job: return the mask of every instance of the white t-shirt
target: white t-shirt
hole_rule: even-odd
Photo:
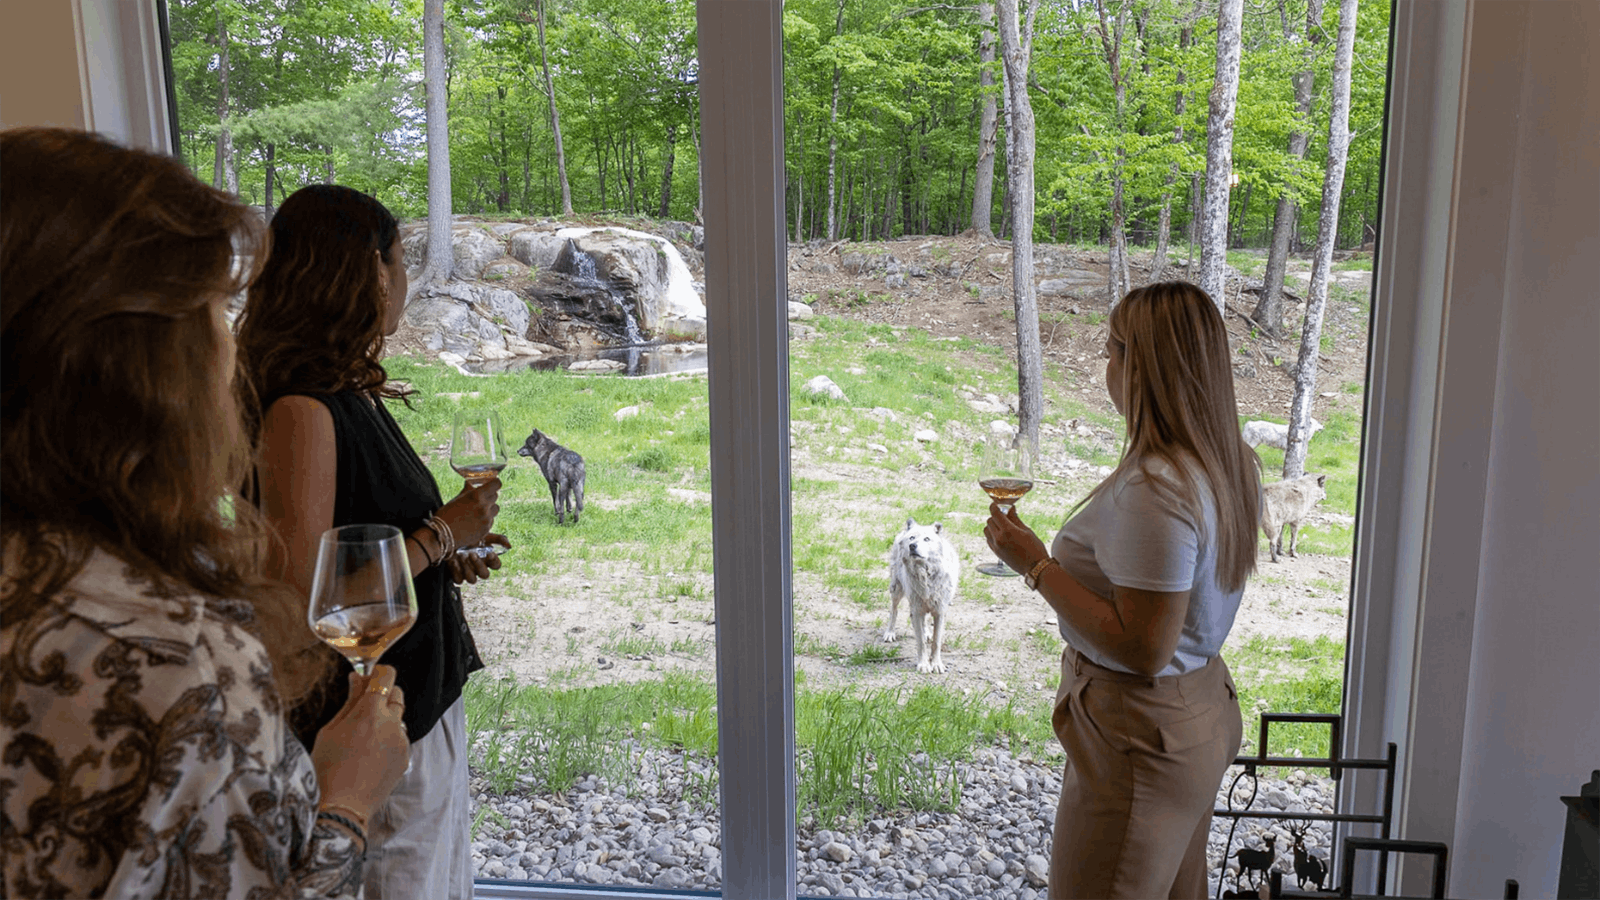
[[[1116,476],[1117,483],[1102,491],[1059,530],[1050,550],[1064,570],[1097,595],[1111,599],[1114,585],[1160,592],[1190,591],[1190,601],[1174,658],[1157,675],[1178,675],[1200,668],[1217,655],[1235,619],[1243,591],[1224,591],[1216,581],[1216,505],[1208,484],[1200,476],[1199,492],[1204,519],[1203,526],[1162,507],[1153,486],[1138,469]],[[1093,663],[1121,672],[1129,669],[1103,658],[1062,619],[1059,628],[1064,639]],[[1155,462],[1156,472],[1172,472],[1165,462]]]

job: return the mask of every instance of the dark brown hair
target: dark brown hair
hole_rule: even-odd
[[[377,262],[392,263],[391,250],[399,231],[395,218],[378,200],[350,188],[334,185],[312,185],[295,192],[278,208],[271,222],[272,251],[251,288],[237,330],[241,363],[259,397],[259,407],[251,412],[252,432],[259,428],[260,416],[270,404],[284,395],[330,393],[345,390],[373,391],[382,396],[401,397],[403,392],[387,387],[387,375],[381,363],[386,299]]]
[[[21,570],[10,574],[23,588],[5,600],[5,617],[28,615],[74,578],[96,546],[122,560],[162,588],[251,601],[257,612],[255,626],[272,657],[283,696],[293,703],[322,678],[316,639],[299,615],[304,605],[284,586],[261,576],[265,528],[234,492],[250,462],[236,398],[228,377],[230,341],[220,318],[226,298],[243,290],[265,248],[260,218],[235,198],[200,183],[174,158],[121,147],[96,135],[66,129],[24,128],[0,132],[0,405],[5,453],[0,454],[0,533]]]
[[[1213,300],[1199,287],[1180,280],[1134,288],[1113,310],[1108,321],[1111,340],[1122,347],[1127,440],[1118,468],[1094,493],[1135,469],[1145,474],[1163,502],[1197,521],[1201,520],[1197,474],[1208,484],[1216,505],[1217,582],[1226,590],[1239,590],[1255,570],[1260,512],[1260,459],[1243,440],[1239,430],[1231,360],[1225,324]],[[1176,477],[1168,477],[1148,464],[1155,460],[1167,461]]]

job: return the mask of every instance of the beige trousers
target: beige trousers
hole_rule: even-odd
[[[473,871],[470,859],[470,820],[464,699],[458,699],[422,740],[411,745],[411,766],[389,798],[371,816],[368,832],[369,848],[364,868],[364,900],[469,900],[473,894]]]
[[[1220,655],[1203,668],[1178,676],[1155,678],[1118,672],[1095,665],[1067,647],[1052,722],[1067,758],[1054,830],[1048,893],[1050,898],[1189,898],[1203,900],[1207,896],[1206,851],[1215,800],[1223,775],[1241,747],[1242,719],[1234,683]]]

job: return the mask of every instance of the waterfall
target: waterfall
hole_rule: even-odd
[[[642,337],[635,317],[622,296],[608,281],[599,278],[596,261],[593,256],[578,246],[574,238],[569,236],[566,241],[566,249],[572,260],[574,271],[570,274],[575,281],[603,290],[617,309],[621,311],[625,325],[625,339],[630,346],[642,343]]]

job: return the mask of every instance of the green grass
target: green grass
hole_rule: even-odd
[[[952,810],[960,806],[962,779],[960,764],[970,760],[974,747],[1004,745],[1021,754],[1052,745],[1048,701],[1029,703],[1015,699],[1000,707],[937,685],[909,690],[808,689],[797,685],[795,718],[800,812],[823,823],[856,822],[887,810]],[[675,747],[703,761],[714,761],[717,731],[716,696],[711,683],[680,675],[667,675],[663,680],[575,689],[522,686],[479,678],[470,681],[465,692],[474,769],[493,791],[561,792],[585,776],[598,775],[615,785],[631,786],[638,779],[640,750],[644,747]],[[698,803],[715,801],[715,779],[690,792]]]
[[[1369,256],[1362,256],[1343,261],[1333,263],[1331,267],[1333,271],[1371,271],[1373,267],[1373,259]]]
[[[418,390],[411,409],[396,406],[396,418],[449,497],[460,482],[446,465],[451,418],[458,408],[496,408],[515,439],[536,426],[586,457],[588,502],[580,526],[558,526],[537,467],[519,457],[507,471],[498,526],[516,545],[500,575],[538,578],[620,561],[642,578],[618,604],[708,603],[711,581],[710,506],[681,492],[710,493],[708,404],[705,379],[638,379],[529,371],[474,379],[436,362],[389,358],[389,372]],[[956,440],[951,422],[981,437],[993,416],[975,412],[955,394],[958,387],[1003,396],[1016,392],[1016,372],[1002,348],[963,339],[940,342],[915,329],[817,316],[815,338],[791,345],[791,420],[798,448],[879,476],[859,480],[814,469],[793,479],[792,551],[795,571],[855,610],[886,611],[887,550],[907,518],[971,528],[948,513],[972,509],[982,440]],[[622,785],[638,777],[638,747],[668,745],[709,760],[716,741],[715,692],[705,681],[674,673],[659,681],[578,688],[594,676],[588,646],[617,657],[705,657],[713,648],[703,639],[648,637],[625,628],[645,605],[623,614],[620,631],[548,637],[561,664],[540,687],[474,679],[466,695],[475,738],[474,765],[494,790],[558,791],[585,774],[601,774]],[[999,742],[1022,752],[1054,753],[1047,700],[1014,699],[1004,706],[940,686],[892,691],[809,688],[797,672],[796,714],[802,806],[821,821],[865,816],[886,808],[949,809],[959,795],[958,767],[974,747]],[[1257,699],[1276,710],[1337,709],[1343,650],[1335,643],[1305,647],[1250,642],[1226,651],[1245,699],[1250,737]],[[1354,514],[1360,415],[1331,413],[1313,442],[1306,470],[1329,474],[1324,512]],[[1021,639],[987,630],[951,634],[945,648],[953,653],[999,650],[1016,656],[1019,672],[1031,672],[1043,655],[1060,653],[1060,638],[1047,628]],[[1122,441],[1122,420],[1083,403],[1074,377],[1054,366],[1045,376],[1046,423],[1077,419]],[[795,654],[866,671],[905,654],[903,648],[875,643],[843,648],[796,630]],[[1350,527],[1302,529],[1302,553],[1350,554]],[[957,601],[975,610],[1019,602],[985,578],[966,578]],[[809,398],[799,388],[816,374],[827,374],[847,393],[848,403]],[[1097,442],[1071,438],[1063,446],[1092,465],[1113,465],[1118,455]],[[1261,450],[1269,481],[1282,469],[1281,452]],[[1312,756],[1314,736],[1284,734]],[[639,406],[639,415],[619,421],[612,414],[625,406]],[[911,438],[922,427],[940,436],[926,445]],[[1056,682],[1055,670],[1012,680]],[[845,454],[872,442],[889,451]],[[714,786],[696,782],[697,796],[715,797]],[[893,411],[893,418],[869,414],[879,406]],[[596,600],[607,597],[597,577]]]
[[[1222,654],[1234,676],[1244,717],[1245,755],[1256,753],[1261,712],[1336,713],[1340,710],[1344,656],[1343,642],[1328,638],[1276,640],[1258,635],[1240,643],[1225,645]],[[1329,753],[1327,728],[1309,725],[1273,725],[1267,755],[1288,756],[1297,750],[1307,757],[1325,757]]]

